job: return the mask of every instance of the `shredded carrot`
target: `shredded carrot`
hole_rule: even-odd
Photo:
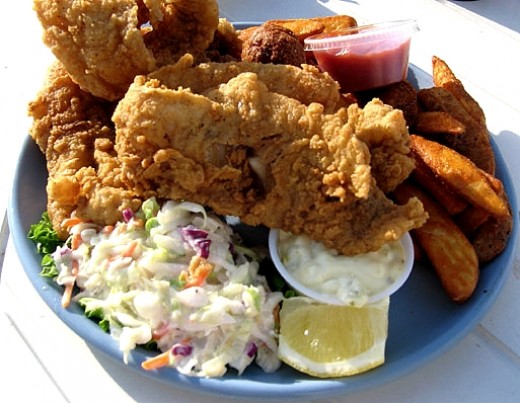
[[[78,249],[82,242],[81,234],[79,233],[77,233],[73,235],[71,241],[71,248],[74,250]]]
[[[67,229],[72,227],[78,224],[82,223],[82,221],[80,218],[76,217],[72,217],[65,219],[62,223],[63,227],[67,228]]]
[[[132,256],[136,249],[138,244],[138,242],[134,240],[130,243],[122,254],[123,257],[132,257]]]
[[[78,275],[79,271],[79,264],[77,260],[73,260],[72,263],[72,271],[71,269],[72,274],[76,277]]]
[[[184,288],[187,288],[195,286],[200,286],[204,283],[211,272],[213,268],[213,265],[200,256],[196,256],[192,258],[187,275],[185,278],[186,282]]]
[[[166,366],[170,364],[170,351],[167,351],[150,358],[149,358],[141,363],[141,367],[146,370],[151,370],[160,368]]]
[[[65,285],[64,293],[63,293],[61,301],[61,304],[63,308],[67,308],[71,301],[73,288],[74,288],[74,283],[69,283]]]
[[[70,304],[75,281],[67,284],[66,283],[64,292],[62,296],[61,303],[62,307],[65,308]],[[78,276],[79,268],[79,264],[77,260],[73,260],[72,263],[72,268],[71,272],[74,277]]]

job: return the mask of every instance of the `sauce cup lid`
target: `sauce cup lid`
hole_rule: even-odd
[[[411,37],[413,33],[419,30],[417,20],[405,20],[389,21],[365,25],[314,35],[309,37],[304,40],[304,47],[305,51],[315,51],[335,49],[347,46],[352,46],[365,44],[374,42],[379,43],[401,37]]]
[[[280,231],[276,229],[271,229],[269,233],[268,243],[271,260],[280,274],[284,279],[294,290],[303,295],[323,303],[335,305],[348,305],[348,302],[343,301],[338,296],[320,292],[303,284],[290,274],[281,260],[278,251],[278,242]],[[404,269],[398,278],[386,288],[378,293],[368,297],[366,304],[374,303],[392,295],[405,283],[411,273],[414,262],[414,248],[412,239],[409,233],[405,233],[400,241],[404,249],[405,258]]]

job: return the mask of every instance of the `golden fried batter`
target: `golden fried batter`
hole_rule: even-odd
[[[61,1],[41,0],[34,0],[34,7],[44,30],[43,41],[62,63],[75,82],[84,90],[107,100],[116,100],[122,97],[136,75],[149,73],[159,67],[175,61],[188,51],[196,55],[202,54],[212,41],[218,25],[218,8],[216,0],[107,0],[103,1],[91,0],[65,0]]]
[[[168,88],[176,89],[180,87],[189,89],[195,93],[201,93],[227,82],[241,73],[246,72],[252,72],[258,75],[259,79],[266,84],[270,91],[294,98],[307,105],[314,102],[324,105],[326,112],[332,112],[345,103],[340,97],[338,83],[329,76],[320,72],[317,68],[305,65],[300,68],[292,66],[266,64],[246,62],[204,63],[196,65],[191,55],[185,55],[175,64],[164,67],[150,74],[149,77],[157,79]]]
[[[406,160],[408,134],[402,113],[376,100],[361,110],[356,104],[327,115],[320,103],[306,105],[295,99],[270,90],[259,74],[248,72],[236,75],[223,85],[208,88],[199,94],[175,85],[173,90],[156,78],[139,77],[119,103],[113,117],[117,130],[116,147],[126,185],[141,195],[190,200],[212,207],[217,213],[239,216],[244,223],[279,228],[298,234],[304,233],[345,254],[356,254],[378,249],[386,242],[400,238],[403,233],[424,223],[426,216],[419,201],[414,199],[399,207],[386,197],[371,174],[370,146],[384,147],[388,162],[396,155]],[[396,183],[406,178],[414,167],[412,161],[394,173]]]
[[[33,120],[30,134],[46,157],[49,176],[47,187],[47,209],[54,227],[62,238],[67,238],[68,232],[62,225],[63,220],[71,216],[73,212],[87,220],[103,223],[112,223],[118,220],[121,211],[126,207],[138,208],[141,202],[132,196],[131,192],[121,188],[118,165],[113,148],[113,141],[115,137],[114,127],[111,118],[115,105],[111,103],[95,97],[79,88],[72,80],[60,63],[56,62],[49,71],[45,85],[39,93],[36,99],[29,104],[29,113]]]

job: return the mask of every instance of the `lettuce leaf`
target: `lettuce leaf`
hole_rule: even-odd
[[[53,228],[47,212],[44,212],[41,217],[40,221],[37,223],[30,226],[27,237],[35,244],[37,251],[42,257],[41,263],[42,269],[40,275],[47,277],[56,277],[58,274],[52,254],[58,246],[62,246],[65,242],[58,237],[57,233]]]

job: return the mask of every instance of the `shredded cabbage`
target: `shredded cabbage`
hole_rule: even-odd
[[[222,376],[230,366],[240,374],[254,361],[266,371],[274,371],[279,367],[274,312],[284,296],[279,292],[271,292],[264,277],[258,274],[259,262],[255,252],[239,244],[230,226],[200,205],[193,203],[168,201],[161,208],[153,198],[145,201],[138,212],[125,211],[123,220],[112,227],[99,228],[87,223],[79,223],[71,228],[71,236],[81,236],[80,246],[73,250],[65,245],[57,248],[52,255],[59,273],[55,281],[63,285],[75,282],[81,291],[73,298],[83,305],[87,314],[93,313],[109,326],[110,334],[119,341],[119,346],[127,363],[129,353],[139,345],[155,342],[161,352],[169,352],[169,364],[183,374],[204,377]]]

